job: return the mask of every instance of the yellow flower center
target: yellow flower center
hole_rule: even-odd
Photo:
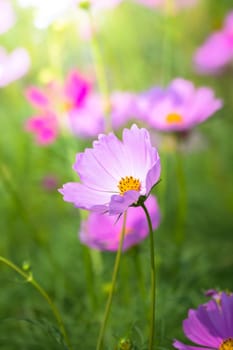
[[[61,113],[66,113],[70,111],[73,107],[73,106],[72,102],[67,100],[68,101],[65,101],[61,103],[60,102],[59,108]]]
[[[169,124],[178,124],[183,122],[183,118],[180,114],[176,113],[171,113],[167,115],[166,118],[166,122]]]
[[[122,177],[118,184],[118,187],[120,191],[120,195],[124,195],[124,193],[130,190],[140,191],[141,185],[141,184],[139,180],[140,179],[136,179],[132,176],[127,176],[123,178]]]
[[[229,338],[225,340],[224,340],[221,344],[219,348],[219,350],[233,350],[233,338]]]

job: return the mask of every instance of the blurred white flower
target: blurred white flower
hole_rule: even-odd
[[[92,0],[88,1],[78,0],[24,0],[18,0],[18,5],[24,8],[31,7],[36,9],[34,24],[38,29],[44,29],[48,27],[54,21],[63,19],[68,17],[71,18],[76,14],[81,21],[81,32],[89,32],[89,28],[87,29],[86,19],[83,19],[84,15],[82,14],[86,11],[81,10],[81,5],[85,3],[85,4],[89,4],[91,12],[94,14],[105,9],[109,9],[114,7],[119,4],[123,0]],[[83,30],[82,25],[84,28]]]
[[[6,32],[15,24],[16,18],[15,13],[12,6],[11,2],[7,0],[0,0],[0,34],[2,34]]]
[[[61,18],[67,11],[71,11],[72,12],[75,8],[75,0],[58,0],[60,1],[54,0],[18,0],[19,5],[24,8],[31,7],[35,8],[36,12],[34,21],[34,25],[39,29],[43,29],[48,27],[51,23],[57,19]]]
[[[9,84],[14,81],[19,79],[26,74],[30,67],[31,62],[30,57],[27,51],[23,48],[17,48],[12,52],[8,54],[6,50],[2,47],[0,47],[0,87],[3,87]]]

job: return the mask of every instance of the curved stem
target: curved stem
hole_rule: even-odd
[[[21,269],[9,260],[1,256],[0,257],[0,261],[12,269],[20,275],[36,289],[47,302],[49,305],[54,316],[56,320],[61,333],[63,336],[65,341],[68,348],[68,349],[72,350],[72,346],[71,345],[63,323],[62,318],[58,310],[46,292],[38,283],[33,277],[32,274],[28,274],[26,273]]]
[[[99,335],[98,339],[97,344],[96,350],[100,350],[102,349],[104,334],[110,311],[111,306],[117,278],[119,267],[121,255],[123,244],[125,233],[127,212],[124,213],[123,224],[120,239],[119,245],[115,261],[113,273],[112,278],[111,289],[108,297],[107,304],[106,304],[104,316]]]
[[[154,244],[153,231],[151,219],[148,211],[144,203],[141,205],[146,215],[147,220],[149,228],[150,236],[150,247],[151,267],[151,281],[152,285],[151,290],[151,314],[150,325],[149,346],[149,350],[153,350],[154,339],[155,323],[155,300],[156,294],[155,281],[156,283],[155,276],[155,259]]]

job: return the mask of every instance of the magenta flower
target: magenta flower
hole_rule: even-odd
[[[26,96],[29,101],[37,110],[37,114],[26,121],[26,130],[35,134],[38,143],[45,145],[54,142],[58,136],[60,131],[67,130],[81,136],[87,137],[96,135],[103,130],[103,115],[101,102],[91,92],[91,83],[83,77],[76,71],[73,70],[68,75],[63,86],[61,83],[54,81],[50,83],[42,89],[40,89],[34,86],[30,87],[26,91]]]
[[[123,217],[105,215],[94,212],[91,212],[87,220],[82,222],[81,226],[80,237],[81,242],[92,248],[102,250],[117,251],[119,247],[119,243],[123,224]],[[126,229],[123,245],[123,249],[124,251],[137,244],[138,244],[147,237],[149,233],[147,225],[145,225],[145,213],[141,207],[137,207],[135,208],[128,208],[127,214]],[[156,197],[150,196],[146,201],[146,206],[152,220],[153,229],[157,228],[160,222],[160,213]]]
[[[158,88],[150,90],[150,91],[141,95],[138,106],[141,113],[141,117],[152,127],[159,130],[170,132],[168,131],[181,132],[186,131],[201,123],[211,116],[215,112],[222,107],[222,101],[215,98],[213,90],[207,87],[195,88],[192,82],[179,78],[177,78],[171,82],[167,90],[162,90]]]
[[[83,77],[76,71],[72,69],[69,73],[64,83],[64,86],[58,82],[54,81],[50,83],[42,89],[40,89],[34,86],[30,87],[26,90],[26,96],[29,101],[34,106],[40,109],[49,110],[66,111],[72,109],[79,108],[84,102],[89,93],[91,86],[90,82]]]
[[[36,143],[40,145],[47,145],[53,143],[57,137],[58,133],[58,126],[56,117],[48,112],[47,114],[40,116],[42,115],[37,115],[30,118],[26,121],[25,126],[25,130],[34,134]]]
[[[73,203],[76,207],[84,209],[103,213],[107,212],[111,215],[121,214],[128,209],[128,207],[146,199],[154,185],[159,181],[160,175],[160,159],[156,149],[152,147],[149,134],[146,129],[139,129],[135,124],[129,129],[123,129],[123,140],[121,141],[112,133],[105,135],[99,135],[98,140],[94,142],[92,149],[86,149],[84,153],[79,153],[76,158],[74,169],[80,177],[81,183],[72,182],[66,184],[59,190],[63,195],[65,201]]]
[[[10,1],[6,0],[0,0],[0,34],[2,34],[6,32],[15,24],[15,20],[16,20],[12,5]]]
[[[206,40],[202,46],[197,49],[194,55],[194,63],[197,71],[202,74],[216,74],[221,72],[233,59],[233,12],[230,12],[226,18],[222,29],[211,34]]]
[[[197,310],[189,310],[188,318],[183,321],[183,330],[188,339],[197,344],[197,346],[187,345],[177,340],[174,341],[173,345],[176,349],[183,350],[233,350],[233,295],[228,295],[224,293],[221,293],[221,298],[219,302],[212,300],[205,304],[199,306]]]
[[[28,71],[30,67],[31,61],[28,52],[23,48],[19,48],[15,49],[12,53],[8,54],[4,48],[0,46],[0,87],[3,87],[19,79],[25,75]]]

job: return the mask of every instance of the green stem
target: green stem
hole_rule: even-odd
[[[184,231],[186,212],[187,207],[186,192],[186,185],[182,154],[181,154],[180,150],[177,150],[176,159],[176,169],[178,185],[178,209],[176,226],[175,231],[175,239],[177,244],[180,245],[184,240],[184,235],[185,237]]]
[[[33,277],[32,274],[28,274],[26,273],[21,269],[9,260],[1,256],[0,257],[0,262],[4,263],[5,264],[16,272],[20,275],[36,289],[47,302],[49,305],[54,316],[56,320],[61,333],[63,336],[65,341],[68,348],[68,349],[72,350],[72,346],[71,345],[67,334],[60,314],[54,303],[52,301],[49,296],[46,292],[38,283]]]
[[[164,21],[164,31],[162,45],[162,70],[163,74],[162,81],[163,84],[167,84],[171,76],[172,70],[172,66],[174,54],[173,49],[173,39],[172,41],[173,25],[173,16],[172,16],[174,11],[173,0],[165,0],[165,13],[163,21]]]
[[[95,284],[95,278],[93,269],[93,265],[90,251],[86,246],[82,246],[84,262],[86,277],[87,284],[87,288],[90,298],[91,304],[93,311],[96,309],[97,303],[97,299],[95,291],[96,288],[92,288]]]
[[[155,259],[154,244],[153,231],[151,219],[148,211],[144,203],[141,205],[145,213],[147,220],[149,228],[150,238],[150,247],[151,267],[151,281],[152,285],[151,290],[151,304],[152,302],[151,309],[150,329],[149,342],[149,350],[153,350],[154,343],[155,325],[155,300],[156,294],[155,281],[156,283],[155,276]]]
[[[104,100],[105,112],[105,131],[108,132],[112,130],[112,125],[110,117],[110,111],[111,107],[109,91],[105,68],[103,60],[103,57],[98,40],[95,33],[94,32],[94,27],[93,23],[94,21],[91,13],[90,11],[92,10],[89,10],[89,14],[90,22],[92,28],[92,32],[91,45],[94,64],[98,83],[100,92],[102,95]]]
[[[111,306],[117,278],[119,267],[121,255],[123,244],[125,234],[126,224],[126,220],[127,212],[124,213],[123,223],[120,240],[118,249],[115,261],[113,273],[112,278],[111,289],[108,297],[107,304],[106,304],[104,316],[99,335],[98,339],[97,344],[96,350],[101,350],[102,348],[104,335],[110,311]]]
[[[133,258],[134,260],[134,264],[137,276],[138,288],[139,288],[141,292],[141,296],[144,300],[146,298],[146,294],[145,283],[143,276],[143,274],[141,264],[140,253],[140,249],[139,245],[134,245],[136,246],[132,248]]]

